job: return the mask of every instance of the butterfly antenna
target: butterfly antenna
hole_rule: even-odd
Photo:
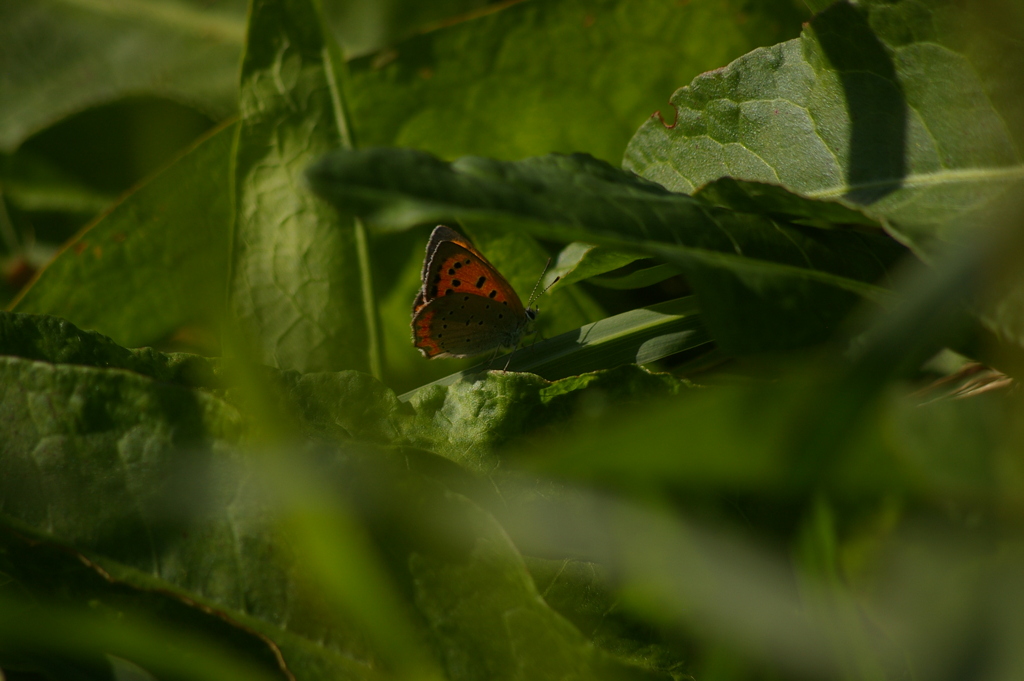
[[[543,270],[532,291],[528,301],[527,308],[531,307],[535,300],[546,293],[552,286],[560,280],[560,276],[557,277],[537,295],[537,290],[543,280],[544,276],[550,267],[551,262],[551,258],[549,257]]]

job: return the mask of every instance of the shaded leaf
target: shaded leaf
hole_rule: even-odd
[[[191,602],[199,601],[277,641],[286,662],[334,669],[343,679],[369,676],[358,662],[339,666],[334,657],[338,652],[358,660],[377,660],[357,627],[322,607],[322,596],[303,587],[303,539],[325,511],[304,486],[302,501],[277,496],[291,474],[268,477],[253,460],[238,456],[236,447],[248,429],[243,415],[213,395],[121,370],[2,357],[0,363],[6,389],[0,418],[11,427],[0,451],[6,472],[0,487],[5,514],[20,527],[29,528],[84,555],[131,590],[161,588]],[[391,567],[414,587],[414,599],[455,678],[466,672],[449,655],[469,650],[471,668],[483,673],[511,655],[532,679],[548,668],[626,673],[630,670],[593,649],[577,630],[544,605],[512,544],[488,515],[408,470],[412,453],[352,449],[341,453],[328,448],[313,459],[299,457],[320,482],[349,501],[398,562]],[[337,375],[334,405],[363,430],[357,436],[388,437],[394,432],[367,427],[368,410],[397,411],[398,401],[350,372]],[[52,333],[39,317],[20,316],[23,326],[42,321],[40,338],[16,328],[20,348],[65,359],[97,360],[74,345],[102,345],[102,339],[61,327]],[[546,405],[550,416],[569,413],[578,388],[553,386],[528,375],[510,375],[526,388],[532,381],[539,403]],[[669,384],[656,376],[629,386],[611,375],[590,377],[580,385],[648,394],[656,384],[662,392]],[[291,395],[329,397],[325,375],[301,377]],[[316,532],[319,552],[348,550],[337,536]],[[349,571],[342,588],[367,588],[366,576]],[[282,537],[277,522],[294,514],[301,527]],[[303,412],[325,423],[324,405],[307,402]],[[63,337],[71,341],[70,353],[52,349]],[[454,629],[445,612],[465,612]],[[386,507],[388,522],[378,528],[374,519]],[[488,647],[479,645],[481,632],[487,632]],[[487,592],[473,586],[480,582],[492,585]]]
[[[591,284],[604,288],[623,290],[642,288],[656,284],[679,275],[681,271],[671,266],[662,264],[636,269],[628,273],[616,274],[610,274],[606,276],[598,276],[589,280]]]
[[[637,260],[636,255],[612,250],[580,242],[572,242],[565,246],[559,253],[554,265],[545,277],[545,285],[552,285],[557,277],[559,286],[564,286],[591,278],[620,268]]]
[[[676,395],[685,385],[667,374],[653,374],[635,366],[626,365],[610,370],[596,372],[549,382],[533,374],[491,371],[486,374],[469,375],[450,385],[429,385],[408,395],[408,401],[415,411],[415,417],[409,421],[403,434],[409,444],[431,450],[475,472],[490,473],[500,465],[499,450],[525,438],[529,440],[580,415],[601,413],[613,403],[626,407],[645,403],[653,398]]]
[[[506,357],[502,356],[438,380],[402,395],[399,399],[408,400],[415,394],[434,385],[449,385],[457,381],[499,367],[514,371],[530,371],[551,381],[622,364],[645,364],[655,362],[676,353],[709,346],[712,340],[701,321],[693,296],[625,312],[550,339],[538,341]]]
[[[903,251],[885,236],[844,230],[823,230],[775,220],[761,215],[716,208],[698,198],[676,194],[585,155],[538,157],[515,162],[469,157],[450,164],[418,151],[399,149],[380,149],[353,152],[335,151],[307,171],[313,187],[344,210],[355,211],[377,225],[395,228],[454,218],[511,230],[525,230],[547,239],[590,242],[655,257],[683,270],[700,300],[702,311],[717,341],[731,352],[787,347],[823,340],[856,301],[856,293],[879,301],[885,291],[869,283],[885,278],[887,268]]]
[[[222,678],[285,678],[276,645],[244,622],[183,597],[173,586],[106,560],[106,570],[65,545],[5,517],[0,522],[0,567],[6,579],[0,594],[3,635],[0,647],[0,664],[57,671],[59,664],[72,665],[103,649],[156,670],[165,670],[169,677],[190,676],[190,667],[214,667]],[[27,593],[47,594],[33,604],[22,601]],[[212,655],[222,658],[200,662],[197,656]],[[303,668],[301,662],[291,668],[296,671]],[[168,668],[178,664],[184,665],[176,671]],[[53,633],[67,627],[59,636]]]
[[[164,382],[190,387],[210,388],[219,386],[218,361],[182,353],[166,354],[147,348],[128,350],[116,344],[109,338],[95,332],[83,331],[65,320],[53,317],[0,312],[0,354],[56,364],[71,364],[99,368],[123,369]]]
[[[190,0],[169,4],[153,0],[111,0],[100,3],[78,3],[67,0],[42,0],[29,3],[6,3],[0,10],[0,62],[3,81],[0,97],[0,150],[10,152],[28,137],[70,115],[123,98],[144,95],[168,99],[197,108],[217,121],[237,111],[238,87],[237,70],[244,43],[247,2],[243,0]],[[410,32],[485,4],[480,0],[454,0],[426,5],[401,0],[346,2],[327,0],[325,11],[345,49],[354,54],[379,49]]]
[[[759,45],[769,44],[792,35],[804,17],[790,2],[749,3],[733,0],[678,4],[649,0],[601,0],[583,5],[570,1],[519,3],[477,19],[409,39],[381,53],[351,62],[350,100],[360,146],[394,145],[421,148],[448,159],[472,153],[508,159],[551,152],[584,151],[616,163],[636,127],[680,84]],[[394,95],[398,87],[404,94],[399,102]]]
[[[71,114],[119,98],[144,92],[194,106],[219,120],[235,110],[237,95],[237,65],[244,34],[245,1],[221,0],[216,5],[198,0],[170,4],[152,1],[114,0],[106,3],[85,5],[64,0],[42,0],[28,3],[4,3],[0,13],[0,62],[4,80],[0,93],[0,149],[10,151],[30,135]]]
[[[530,679],[601,678],[671,678],[645,674],[620,664],[590,643],[572,624],[548,606],[540,596],[522,558],[501,527],[489,516],[462,498],[455,497],[444,500],[463,514],[463,522],[472,527],[477,537],[461,560],[455,561],[422,552],[412,554],[409,563],[417,603],[436,639],[451,679]]]
[[[230,213],[228,185],[228,161],[235,125],[219,129],[76,236],[37,277],[11,306],[19,312],[55,314],[87,329],[95,329],[128,346],[142,346],[159,341],[187,322],[217,326],[223,311],[223,292],[225,287]]]
[[[589,639],[597,646],[620,658],[628,660],[634,665],[654,671],[678,674],[692,665],[689,652],[682,643],[669,641],[657,628],[630,616],[623,608],[607,568],[601,564],[571,559],[553,560],[524,556],[526,563],[541,595],[550,606],[572,622]]]

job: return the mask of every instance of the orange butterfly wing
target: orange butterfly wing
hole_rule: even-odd
[[[422,284],[413,306],[414,345],[429,358],[446,355],[459,356],[450,351],[430,333],[436,312],[428,306],[431,302],[444,296],[460,294],[476,297],[506,307],[510,315],[501,319],[518,320],[525,317],[525,311],[518,295],[507,281],[466,238],[451,228],[439,224],[432,233],[427,248],[427,255],[421,277]]]

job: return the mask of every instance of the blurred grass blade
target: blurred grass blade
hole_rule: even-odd
[[[349,511],[324,488],[322,477],[316,478],[292,463],[281,465],[280,460],[266,480],[283,496],[285,534],[293,539],[303,560],[303,571],[326,602],[328,612],[340,613],[339,623],[349,621],[357,623],[389,666],[396,670],[402,679],[441,679],[441,674],[428,651],[424,647],[407,610],[390,580],[385,566],[378,557],[370,538]]]
[[[695,298],[691,296],[637,309],[590,324],[573,331],[517,349],[511,357],[501,356],[461,372],[455,373],[399,396],[401,400],[408,401],[418,391],[432,385],[450,385],[465,377],[493,369],[504,369],[507,360],[509,371],[536,373],[549,381],[628,363],[646,364],[676,353],[712,344],[712,340],[702,323]]]
[[[671,516],[576,489],[574,494],[534,499],[503,514],[505,524],[524,552],[548,556],[571,555],[607,566],[612,580],[617,584],[622,604],[648,621],[664,626],[680,627],[735,644],[750,655],[811,678],[827,678],[838,669],[827,638],[802,607],[792,585],[793,574],[787,563],[722,533],[706,531]]]

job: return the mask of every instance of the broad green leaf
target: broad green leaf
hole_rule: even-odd
[[[450,513],[459,512],[460,521],[473,529],[476,540],[453,556],[424,551],[410,555],[409,567],[415,589],[415,599],[433,634],[451,679],[539,680],[652,678],[621,665],[592,644],[570,623],[544,602],[522,558],[504,531],[491,517],[460,496],[450,495],[445,501]],[[672,678],[666,675],[654,678]]]
[[[242,478],[227,474],[238,461],[236,450],[250,428],[243,413],[210,393],[167,381],[176,377],[171,356],[160,362],[158,353],[131,353],[94,334],[82,334],[44,318],[17,316],[6,329],[4,353],[20,352],[33,358],[0,357],[3,375],[2,421],[7,425],[0,455],[6,472],[0,490],[5,515],[98,561],[108,573],[125,566],[173,587],[185,597],[225,611],[240,612],[256,621],[265,633],[288,629],[302,655],[322,656],[325,665],[338,653],[365,661],[366,650],[333,617],[326,617],[307,601],[280,589],[290,578],[290,554],[271,532],[271,522],[256,495],[238,496]],[[97,368],[88,364],[146,370],[156,367],[159,380],[121,369]],[[136,573],[124,578],[136,588],[152,588]],[[267,562],[275,542],[277,562]],[[213,475],[220,468],[226,476]]]
[[[323,612],[317,597],[298,590],[301,573],[292,546],[274,530],[275,518],[259,488],[246,487],[235,448],[247,428],[244,417],[230,405],[203,392],[156,381],[130,372],[2,357],[3,420],[8,426],[0,453],[6,473],[0,488],[5,515],[83,553],[134,588],[154,589],[154,582],[173,585],[174,592],[222,612],[239,613],[243,621],[275,639],[286,629],[279,642],[304,663],[345,671],[341,678],[364,678],[372,676],[363,666],[371,654],[360,636],[336,613]],[[338,654],[350,660],[339,665]]]
[[[492,519],[434,482],[424,482],[421,471],[436,479],[442,470],[429,454],[356,446],[355,441],[430,442],[477,471],[491,447],[563,419],[599,398],[624,403],[679,391],[678,381],[629,368],[550,383],[529,374],[493,374],[480,383],[433,389],[432,400],[415,413],[372,379],[349,371],[332,374],[279,373],[282,404],[308,423],[319,444],[316,459],[304,457],[298,444],[269,469],[238,448],[255,431],[247,401],[228,394],[236,407],[209,392],[135,373],[161,367],[161,353],[129,351],[52,318],[6,314],[2,351],[31,357],[0,356],[0,385],[6,386],[0,417],[9,427],[0,454],[6,473],[0,481],[0,498],[8,521],[70,548],[135,590],[161,588],[225,614],[277,642],[286,661],[334,666],[337,652],[356,659],[342,677],[364,678],[360,663],[401,665],[399,648],[415,660],[407,645],[395,647],[403,628],[401,611],[365,610],[383,604],[379,575],[364,558],[350,557],[347,572],[330,571],[331,587],[352,595],[329,599],[349,611],[347,618],[323,607],[323,590],[314,588],[330,557],[369,550],[351,537],[362,532],[354,527],[338,534],[333,504],[318,502],[314,489],[326,484],[331,498],[344,500],[397,560],[390,568],[415,587],[414,599],[455,678],[463,678],[452,656],[471,650],[469,665],[492,670],[510,655],[540,675],[545,666],[600,670],[620,665],[594,650],[578,631],[543,604],[514,548]],[[446,611],[464,613],[455,630],[444,622]],[[374,517],[387,507],[389,522],[379,528]],[[491,415],[478,409],[481,398],[493,405]],[[487,442],[476,436],[489,423],[491,435]],[[344,450],[329,448],[330,440],[350,443]],[[479,645],[483,631],[488,631],[489,647]],[[476,588],[479,583],[491,583],[492,593]],[[512,391],[528,399],[506,399]]]
[[[54,317],[19,314],[0,311],[0,355],[9,355],[42,362],[126,370],[164,382],[188,387],[209,388],[222,387],[217,360],[181,353],[164,354],[148,348],[129,350],[118,345],[109,338],[95,332],[81,330],[65,320]]]
[[[1024,169],[1018,152],[1024,133],[1022,22],[1018,9],[1004,2],[962,4],[933,0],[895,3],[873,0],[852,5],[841,0],[813,18],[801,38],[752,52],[720,70],[704,74],[676,92],[671,100],[677,114],[671,126],[660,119],[645,122],[629,145],[624,166],[673,190],[689,192],[721,176],[776,183],[810,197],[840,199],[885,222],[889,230],[923,256],[934,255],[943,243],[964,243],[996,214],[1004,198],[1024,191]]]
[[[220,120],[234,111],[237,97],[237,64],[243,41],[245,3],[241,0],[219,0],[215,3],[193,0],[171,3],[148,0],[106,0],[84,3],[61,0],[34,0],[30,2],[5,2],[0,10],[0,69],[3,76],[0,97],[0,149],[10,152],[28,136],[73,113],[129,95],[146,93],[192,105]]]
[[[453,218],[566,242],[584,241],[653,257],[680,268],[691,282],[714,338],[728,351],[739,352],[794,346],[824,340],[861,295],[877,301],[885,298],[884,290],[874,285],[903,250],[881,234],[811,228],[761,215],[717,208],[698,198],[677,194],[585,155],[536,157],[513,163],[470,156],[450,164],[418,151],[398,149],[355,151],[337,151],[318,162],[306,173],[315,190],[333,201],[339,208],[364,215],[370,223],[395,229]]]
[[[653,374],[635,366],[626,365],[610,370],[596,372],[549,382],[533,374],[492,371],[467,377],[450,385],[430,385],[411,394],[408,400],[416,413],[407,423],[403,436],[409,444],[433,451],[472,471],[489,474],[499,467],[501,459],[496,452],[524,439],[530,439],[580,413],[586,414],[591,409],[614,403],[624,408],[645,403],[655,398],[675,395],[686,387],[682,382],[666,374]]]
[[[351,143],[338,79],[342,69],[337,49],[325,35],[313,0],[258,0],[253,7],[242,71],[241,119],[234,154],[235,219],[229,298],[236,326],[237,341],[261,362],[282,368],[309,371],[350,368],[379,370],[374,312],[366,303],[373,298],[363,225],[342,217],[302,187],[302,170],[313,158],[331,148]]]
[[[195,146],[165,170],[83,230],[53,260],[11,306],[16,311],[61,316],[84,328],[98,330],[128,347],[157,343],[187,322],[216,328],[222,315],[227,262],[230,213],[228,185],[228,161],[235,125],[221,128]]]
[[[375,55],[351,62],[350,99],[358,144],[362,146],[394,145],[421,148],[448,159],[470,154],[512,159],[555,151],[568,152],[583,151],[617,163],[630,136],[648,115],[663,105],[668,93],[700,72],[719,67],[752,48],[794,35],[804,17],[791,2],[744,3],[738,0],[709,0],[687,3],[666,3],[659,0],[601,0],[585,3],[562,1],[522,2],[480,18],[409,39]],[[394,98],[397,87],[403,92],[401,100]]]
[[[193,106],[218,121],[237,111],[238,89],[237,70],[244,43],[247,0],[101,0],[83,3],[72,0],[34,0],[30,2],[4,2],[0,12],[0,151],[9,152],[35,133],[72,114],[126,97],[155,96]],[[483,0],[454,0],[426,5],[405,0],[327,1],[325,11],[347,53],[360,53],[380,49],[397,38],[484,5]]]
[[[523,556],[544,601],[574,624],[589,639],[598,647],[641,668],[664,673],[679,673],[693,666],[689,647],[625,612],[614,587],[607,567],[593,562],[569,559],[553,560]]]

